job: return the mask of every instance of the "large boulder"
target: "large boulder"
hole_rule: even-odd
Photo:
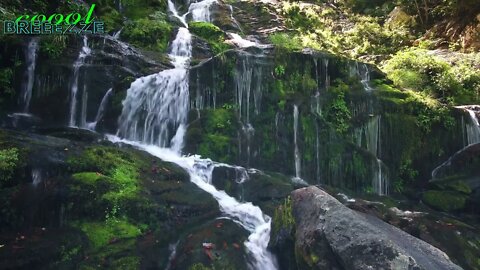
[[[416,238],[374,217],[358,213],[346,207],[330,195],[316,187],[312,186],[292,192],[292,199],[293,203],[292,210],[296,225],[295,242],[295,247],[298,259],[307,266],[314,269],[439,269],[462,269],[450,261],[445,253],[423,241]]]

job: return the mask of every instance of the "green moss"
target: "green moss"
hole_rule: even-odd
[[[190,266],[188,270],[209,270],[212,268],[207,267],[201,263],[195,263],[197,264],[192,264],[194,265]]]
[[[140,265],[140,258],[136,256],[126,256],[128,257],[124,257],[117,260],[112,263],[112,269],[126,270],[139,269]]]
[[[224,43],[225,39],[225,35],[223,31],[218,27],[211,23],[207,22],[189,22],[189,28],[190,32],[203,39],[209,44],[212,49],[214,54],[219,54],[229,49],[230,47],[228,44]]]
[[[471,189],[465,182],[466,181],[459,180],[455,180],[459,178],[457,177],[451,177],[453,178],[446,179],[435,183],[435,187],[439,188],[437,189],[448,190],[457,191],[457,192],[465,194],[471,194],[472,190]]]
[[[99,180],[107,178],[103,175],[98,173],[92,172],[84,172],[82,173],[77,173],[72,175],[72,177],[76,180],[84,183],[90,185],[94,185]]]
[[[141,234],[141,229],[125,220],[116,220],[118,221],[108,223],[102,222],[89,222],[81,223],[76,226],[86,234],[93,249],[98,249],[103,247],[109,244],[112,240],[117,239],[122,239],[135,238]]]
[[[218,27],[211,23],[207,22],[189,22],[189,28],[190,32],[198,36],[207,40],[209,40],[220,41],[224,39],[224,34],[222,30]]]
[[[312,253],[310,255],[310,261],[315,265],[319,260],[320,259],[316,254]]]
[[[431,190],[423,193],[423,201],[432,207],[442,211],[447,211],[445,212],[460,210],[464,208],[466,202],[467,196],[462,194],[450,191],[443,191]]]
[[[122,32],[122,38],[131,43],[139,47],[155,51],[166,52],[168,45],[172,32],[172,26],[168,23],[164,21],[160,20],[154,20],[146,18],[142,18],[135,21],[131,23],[127,24]]]

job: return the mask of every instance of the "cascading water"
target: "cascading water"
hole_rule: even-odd
[[[252,269],[272,270],[278,268],[274,257],[267,249],[270,236],[271,222],[270,217],[264,215],[260,209],[250,203],[241,203],[222,191],[217,190],[212,184],[212,173],[215,167],[228,165],[215,163],[208,159],[202,159],[197,156],[182,157],[180,153],[183,145],[184,134],[186,130],[187,114],[189,109],[188,74],[188,67],[191,55],[191,36],[187,28],[180,28],[175,39],[172,43],[170,56],[175,68],[137,79],[127,91],[127,96],[123,103],[123,109],[119,121],[119,129],[117,134],[127,140],[112,136],[108,137],[115,142],[121,141],[138,147],[163,160],[175,163],[183,168],[189,173],[191,181],[200,188],[213,196],[218,201],[221,212],[251,233],[248,240],[244,243],[249,254],[253,259],[250,265]],[[189,11],[193,14],[207,14],[206,10],[196,12],[196,8],[208,9],[210,5],[202,2],[190,5]],[[175,6],[169,0],[169,9],[176,17],[181,18],[176,11]],[[175,135],[171,138],[174,130],[176,130]]]
[[[191,35],[187,28],[180,28],[175,39],[172,44],[170,56],[175,67],[174,69],[165,70],[159,73],[140,78],[133,82],[127,92],[127,96],[123,103],[123,110],[119,120],[119,128],[118,135],[133,141],[141,141],[145,143],[157,145],[164,147],[172,147],[178,151],[183,147],[179,143],[178,137],[183,135],[189,107],[189,98],[188,91],[189,89],[187,65],[191,56]]]
[[[123,27],[117,31],[113,33],[112,37],[116,40],[118,40],[123,29]]]
[[[88,46],[88,40],[87,35],[84,35],[83,40],[83,45],[76,60],[73,65],[73,79],[71,88],[70,103],[70,113],[69,126],[74,127],[77,125],[76,113],[77,109],[76,109],[78,101],[77,98],[78,87],[79,75],[81,66],[85,63],[85,59],[91,54],[91,50]]]
[[[97,123],[102,119],[108,103],[108,101],[112,93],[113,88],[110,88],[106,93],[102,99],[98,110],[94,121],[89,123],[87,123],[87,128],[91,130],[95,130],[96,128]]]
[[[478,105],[472,105],[468,106],[457,106],[456,108],[462,109],[463,110],[468,113],[469,119],[469,120],[465,125],[466,142],[466,146],[473,144],[480,143],[480,122],[478,116],[477,118],[477,114],[480,114],[480,106]]]
[[[293,115],[294,119],[294,153],[295,173],[295,180],[301,180],[301,169],[300,152],[298,146],[297,137],[298,139],[298,119],[299,115],[298,106],[294,105]]]
[[[37,168],[36,168],[32,170],[32,185],[36,187],[43,181],[42,170]]]
[[[355,141],[358,146],[364,148],[369,152],[373,154],[376,158],[376,162],[372,164],[373,175],[372,180],[372,186],[375,193],[379,195],[388,195],[389,181],[388,177],[385,171],[383,162],[379,158],[380,154],[381,136],[380,138],[381,124],[381,116],[375,116],[370,119],[366,124],[359,128],[355,129],[354,134]]]
[[[471,145],[475,144],[480,143],[480,124],[479,117],[476,115],[480,114],[480,105],[467,105],[463,106],[456,106],[456,108],[460,109],[467,113],[469,117],[469,121],[465,122],[462,116],[462,122],[464,126],[462,131],[464,136],[466,139],[465,143],[465,147],[457,152],[453,155],[446,161],[434,169],[432,171],[431,175],[433,180],[439,179],[438,174],[444,167],[450,166],[451,162],[454,157],[460,155],[464,151],[468,149]]]
[[[251,104],[253,100],[253,111],[254,115],[258,115],[260,112],[262,95],[263,69],[261,61],[261,57],[256,57],[246,53],[239,54],[238,64],[234,72],[235,94],[239,117],[242,124],[242,130],[246,140],[245,144],[240,144],[240,153],[246,152],[246,164],[249,164],[251,153],[251,142],[255,132],[255,130],[251,122]]]
[[[229,7],[230,11],[230,18],[235,25],[237,26],[238,30],[241,30],[239,31],[243,32],[243,30],[238,22],[234,16],[234,12],[233,7],[232,5],[226,5]]]
[[[329,60],[330,59],[324,58],[323,60],[325,71],[325,81],[324,86],[325,84],[325,89],[328,89],[330,85],[330,77],[328,72]]]
[[[217,3],[217,0],[205,0],[203,1],[197,2],[190,5],[188,13],[191,14],[193,22],[194,21],[211,22],[211,18],[210,7],[215,3]]]
[[[86,84],[84,84],[83,87],[81,103],[81,107],[80,124],[79,126],[83,128],[85,128],[87,124],[86,120],[87,114],[88,98],[88,94]]]
[[[361,79],[361,82],[365,90],[368,92],[372,91],[373,89],[370,85],[370,70],[366,64],[362,63],[361,64],[357,62],[356,65],[356,70],[358,75]]]
[[[24,76],[21,93],[23,108],[23,113],[28,113],[29,111],[30,104],[34,82],[36,62],[39,47],[37,38],[32,38],[29,42],[27,47],[25,51],[25,59],[27,66]]]

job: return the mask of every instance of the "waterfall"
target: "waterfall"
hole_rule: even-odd
[[[37,55],[38,55],[38,49],[39,47],[37,38],[32,38],[29,42],[25,51],[25,59],[27,67],[24,76],[24,80],[23,80],[21,93],[23,108],[23,113],[28,113],[29,111],[30,104],[34,82],[35,71]]]
[[[184,16],[180,16],[174,4],[171,0],[168,0],[168,8],[171,13],[172,11],[173,16],[177,18],[185,27],[188,27],[188,25],[186,21],[185,14]]]
[[[320,183],[321,176],[320,165],[320,146],[319,131],[320,133],[318,122],[315,122],[316,132],[316,156],[315,154],[316,160],[316,170],[317,182]]]
[[[380,134],[381,130],[381,116],[375,116],[370,119],[366,124],[361,127],[354,130],[354,137],[356,145],[365,149],[376,157],[376,162],[372,166],[373,173],[372,182],[372,186],[375,193],[379,195],[388,195],[389,180],[386,172],[383,167],[384,167],[383,163],[380,158],[380,152],[381,138]]]
[[[237,29],[241,31],[239,32],[243,32],[243,30],[238,22],[234,16],[234,12],[233,7],[232,5],[226,5],[229,7],[230,11],[230,18],[234,24],[239,28]]]
[[[102,99],[95,118],[94,122],[87,123],[86,127],[91,130],[95,130],[96,128],[97,123],[102,119],[108,103],[109,97],[111,96],[112,92],[112,88],[110,88],[106,93]]]
[[[478,114],[480,114],[480,105],[466,105],[462,106],[456,106],[455,108],[461,109],[463,111],[467,113],[469,117],[469,121],[465,121],[462,116],[462,135],[464,136],[464,148],[458,151],[447,160],[432,170],[431,176],[433,181],[434,180],[438,179],[438,172],[443,168],[451,165],[453,158],[459,155],[464,151],[470,147],[468,146],[475,144],[480,143],[480,126]],[[466,142],[465,140],[466,135]]]
[[[37,187],[43,180],[42,174],[42,170],[37,168],[35,168],[34,170],[33,168],[31,175],[32,173],[32,182],[33,186]]]
[[[81,103],[82,104],[81,109],[80,124],[79,126],[85,129],[87,122],[86,123],[87,112],[88,94],[86,84],[84,84],[83,87],[83,89]]]
[[[119,31],[113,33],[112,37],[114,38],[112,39],[118,40],[123,29],[123,26],[122,28],[118,30]]]
[[[239,68],[237,67],[234,74],[234,78],[236,93],[236,98],[239,114],[240,120],[244,120],[248,124],[250,121],[249,117],[250,109],[250,96],[252,81],[253,74],[253,70],[249,57],[244,57],[241,55],[239,60],[240,64]]]
[[[76,126],[76,115],[77,97],[78,87],[79,73],[81,66],[85,63],[85,59],[91,54],[91,50],[88,46],[88,40],[86,35],[84,35],[83,40],[83,45],[76,60],[73,65],[73,79],[71,87],[70,104],[70,115],[69,126],[74,127]]]
[[[226,165],[215,163],[208,159],[202,159],[198,156],[181,156],[181,151],[183,144],[189,108],[189,92],[188,69],[192,50],[191,43],[191,35],[187,28],[180,28],[171,46],[169,55],[175,68],[137,79],[131,85],[123,102],[123,108],[119,121],[119,128],[117,135],[125,139],[120,139],[115,136],[109,136],[110,140],[115,142],[119,141],[133,145],[163,160],[177,164],[186,170],[190,176],[190,180],[200,188],[210,194],[218,201],[221,212],[251,233],[244,244],[249,255],[253,259],[249,266],[253,269],[273,270],[278,268],[274,257],[267,249],[270,236],[271,224],[271,218],[263,214],[260,208],[250,203],[241,203],[222,191],[217,190],[212,184],[212,175],[214,168]],[[198,14],[210,14],[203,9],[209,9],[211,0],[204,0],[208,3],[194,3],[189,8],[195,19],[199,19]],[[179,16],[173,3],[169,1],[169,10],[178,18],[185,18],[185,15]]]
[[[464,130],[466,134],[466,146],[473,144],[480,143],[480,126],[479,119],[478,115],[480,115],[480,105],[468,105],[466,106],[457,106],[456,108],[462,109],[463,110],[468,113],[469,119],[470,120],[463,124],[465,126]]]
[[[372,91],[373,89],[370,85],[370,71],[367,65],[363,63],[360,66],[358,62],[357,63],[357,67],[358,75],[360,76],[362,85],[363,85],[364,89],[368,92]]]
[[[213,4],[217,2],[217,0],[205,0],[198,2],[190,4],[189,11],[187,11],[191,14],[193,22],[194,21],[211,22],[211,16],[210,9]]]
[[[325,89],[328,89],[330,85],[330,79],[328,71],[329,61],[329,59],[325,58],[323,60],[325,71]]]
[[[172,140],[179,137],[184,132],[189,108],[189,92],[188,73],[187,66],[189,63],[191,55],[191,35],[187,28],[180,28],[175,39],[172,43],[170,56],[175,68],[163,71],[159,73],[139,78],[133,82],[127,92],[127,96],[123,103],[123,109],[119,121],[119,128],[118,135],[125,138],[150,144],[158,145],[162,147],[173,147],[179,151],[182,147],[180,139]]]
[[[297,105],[294,105],[294,109],[293,113],[294,119],[294,151],[295,171],[295,178],[297,179],[301,179],[301,169],[300,154],[297,141],[298,133],[298,119],[299,113]]]
[[[235,100],[237,105],[239,118],[242,125],[242,132],[241,134],[245,140],[240,140],[239,149],[240,153],[246,153],[246,164],[249,164],[251,155],[251,143],[254,137],[255,129],[251,122],[252,112],[254,117],[255,116],[260,114],[261,108],[263,83],[264,81],[264,75],[265,63],[262,62],[263,56],[254,56],[247,53],[241,53],[238,57],[238,61],[234,73],[235,95]]]
[[[374,192],[378,195],[385,196],[383,195],[388,195],[389,189],[389,181],[385,172],[383,168],[383,163],[380,159],[376,158],[376,164],[374,164],[373,188]]]

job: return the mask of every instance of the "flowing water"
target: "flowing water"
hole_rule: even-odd
[[[69,126],[73,127],[77,126],[77,104],[78,102],[77,97],[79,78],[80,69],[84,64],[87,57],[91,54],[91,50],[88,46],[88,40],[86,35],[84,35],[83,40],[83,45],[76,60],[73,65],[73,78],[71,87],[70,102],[70,113]],[[84,104],[86,104],[86,100],[84,100]]]
[[[175,68],[163,71],[159,73],[139,78],[133,82],[127,92],[127,96],[123,103],[123,110],[119,120],[119,128],[118,135],[124,138],[135,141],[141,141],[145,143],[174,148],[178,152],[182,147],[181,142],[178,138],[183,136],[189,108],[189,97],[188,93],[189,87],[187,66],[191,55],[191,35],[187,28],[180,28],[175,39],[172,43],[170,56]]]
[[[298,140],[298,119],[299,115],[298,106],[294,105],[293,115],[294,119],[294,151],[295,179],[300,181],[301,177],[301,168],[300,153],[297,140]]]
[[[212,184],[212,173],[215,168],[229,165],[216,163],[208,159],[203,159],[198,156],[181,156],[182,149],[189,108],[189,91],[188,70],[191,54],[191,36],[187,28],[180,28],[170,50],[170,56],[175,68],[137,79],[128,90],[126,98],[123,102],[123,109],[119,121],[118,136],[109,136],[111,141],[131,144],[163,160],[177,164],[186,170],[190,176],[190,180],[200,188],[213,196],[218,202],[222,213],[250,232],[248,240],[244,243],[251,260],[249,267],[253,269],[272,270],[278,268],[274,257],[267,249],[270,236],[271,218],[263,214],[260,208],[250,203],[242,203],[222,191],[217,190]],[[206,11],[214,1],[207,0],[190,5],[189,12],[193,14],[193,19],[209,21],[209,11]],[[185,18],[185,16],[179,16],[173,3],[169,0],[169,10],[178,18]]]
[[[389,180],[383,163],[380,159],[380,152],[381,138],[380,134],[381,128],[381,116],[374,116],[364,125],[354,130],[354,135],[355,141],[358,146],[365,149],[376,157],[376,161],[372,165],[373,176],[372,179],[372,186],[375,193],[379,195],[388,195],[389,184]]]
[[[96,128],[97,123],[102,119],[108,103],[108,101],[112,93],[112,88],[110,88],[106,93],[102,99],[98,110],[94,121],[93,122],[87,123],[86,128],[90,129],[91,130],[95,130]]]
[[[211,6],[215,3],[217,3],[217,0],[203,0],[205,1],[195,2],[197,3],[192,3],[189,8],[189,13],[191,14],[192,18],[193,21],[210,22],[212,21],[211,14],[210,9],[211,11]]]
[[[463,110],[468,113],[469,118],[465,125],[466,142],[466,146],[473,144],[480,143],[480,126],[479,119],[476,114],[480,114],[480,106],[478,105],[468,105],[466,106],[457,106],[456,108],[462,109]]]
[[[27,67],[24,75],[24,79],[22,85],[21,95],[23,107],[23,112],[28,114],[29,110],[30,104],[35,77],[35,70],[37,57],[38,53],[39,44],[37,38],[32,38],[29,42],[25,51],[25,60]]]
[[[462,122],[464,126],[462,129],[463,134],[466,139],[465,143],[465,147],[457,152],[453,155],[446,161],[434,169],[433,169],[431,174],[432,180],[436,180],[438,178],[438,174],[442,168],[450,165],[453,158],[461,154],[464,150],[468,149],[470,145],[480,143],[480,123],[479,118],[476,114],[480,114],[480,105],[467,105],[463,106],[456,106],[456,108],[460,109],[467,113],[469,118],[466,122],[462,116]]]

